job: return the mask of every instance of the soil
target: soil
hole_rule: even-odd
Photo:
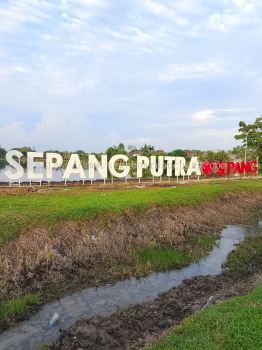
[[[173,326],[178,324],[186,317],[205,307],[231,297],[246,294],[256,286],[261,278],[257,269],[256,273],[233,276],[227,272],[214,277],[209,276],[205,277],[203,276],[185,280],[181,285],[170,290],[162,294],[152,302],[144,303],[127,308],[107,317],[95,317],[89,320],[81,320],[75,323],[73,327],[66,331],[61,331],[61,335],[57,343],[50,347],[50,350],[85,350],[140,349],[144,347],[148,340],[154,338],[158,337],[167,331]]]

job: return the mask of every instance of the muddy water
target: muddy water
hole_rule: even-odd
[[[34,315],[27,321],[21,323],[0,335],[0,349],[22,349],[20,350],[38,349],[43,344],[49,344],[53,342],[58,338],[59,332],[59,328],[67,329],[76,321],[82,318],[90,318],[95,315],[107,315],[117,310],[117,308],[152,300],[158,296],[158,294],[178,285],[185,279],[201,275],[216,275],[221,273],[224,264],[229,253],[234,249],[235,245],[243,241],[247,235],[256,234],[262,234],[262,221],[256,220],[252,225],[246,226],[229,226],[222,231],[220,240],[207,257],[180,270],[176,270],[163,273],[153,273],[144,278],[138,279],[133,278],[128,280],[97,288],[88,288],[79,293],[65,297],[58,301],[45,305],[39,312]],[[54,313],[58,313],[60,316],[58,324],[52,327],[48,323]]]

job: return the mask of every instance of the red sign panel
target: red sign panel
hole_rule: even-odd
[[[224,161],[214,162],[208,161],[204,162],[202,166],[202,170],[205,175],[209,175],[209,176],[214,174],[219,175],[231,175],[237,174],[241,175],[245,173],[248,174],[252,174],[257,173],[258,169],[258,166],[257,161],[253,160],[252,161],[244,162],[222,162]]]

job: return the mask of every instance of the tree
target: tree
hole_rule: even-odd
[[[229,153],[232,155],[236,158],[240,160],[244,160],[245,156],[245,152],[247,154],[247,158],[250,159],[255,159],[257,156],[255,151],[249,147],[246,150],[244,146],[236,146],[238,147],[234,147],[233,150]]]
[[[126,154],[127,153],[125,149],[125,147],[123,143],[120,143],[117,148],[120,154]]]
[[[173,150],[173,151],[168,153],[169,156],[174,156],[187,158],[187,154],[186,151],[185,151],[181,149],[175,149],[177,150]]]
[[[222,150],[218,151],[215,154],[216,160],[219,161],[229,161],[230,158],[228,153],[226,151]]]
[[[36,151],[32,148],[27,146],[25,146],[18,148],[13,148],[19,151],[25,156],[26,156],[27,152],[32,152]]]
[[[129,145],[128,144],[127,149],[129,153],[133,151],[136,151],[137,149],[137,147],[133,145]]]
[[[261,160],[262,156],[262,116],[258,118],[257,117],[253,124],[247,124],[243,121],[239,121],[239,132],[235,137],[236,140],[241,140],[244,147],[247,148],[254,150],[257,157],[257,159]]]
[[[5,159],[5,158],[7,151],[3,148],[0,147],[0,159]]]
[[[115,146],[109,147],[106,151],[106,153],[109,159],[113,156],[119,154],[127,154],[126,149],[125,151],[125,147],[123,143],[121,143],[117,146]]]
[[[0,169],[4,168],[6,164],[5,158],[6,154],[7,153],[5,149],[0,147]]]
[[[147,156],[147,157],[151,155],[154,151],[154,149],[155,151],[154,146],[145,144],[145,145],[140,148],[141,154],[143,156]]]
[[[210,161],[212,162],[217,161],[216,157],[216,153],[214,151],[208,150],[210,151],[201,152],[199,155],[199,157],[200,161],[204,162],[205,161]]]

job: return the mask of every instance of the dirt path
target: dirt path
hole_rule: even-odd
[[[209,305],[233,296],[242,295],[246,294],[256,286],[260,278],[259,274],[262,270],[257,270],[256,273],[235,276],[225,273],[215,277],[197,277],[189,280],[185,280],[183,284],[162,294],[152,302],[137,305],[118,312],[108,317],[96,317],[89,320],[79,321],[72,328],[67,331],[62,332],[60,339],[51,349],[56,350],[61,349],[66,350],[73,349],[100,350],[126,349],[130,348],[134,349],[142,348],[150,337],[156,337],[166,331],[172,326],[178,324],[183,319],[200,309]]]

